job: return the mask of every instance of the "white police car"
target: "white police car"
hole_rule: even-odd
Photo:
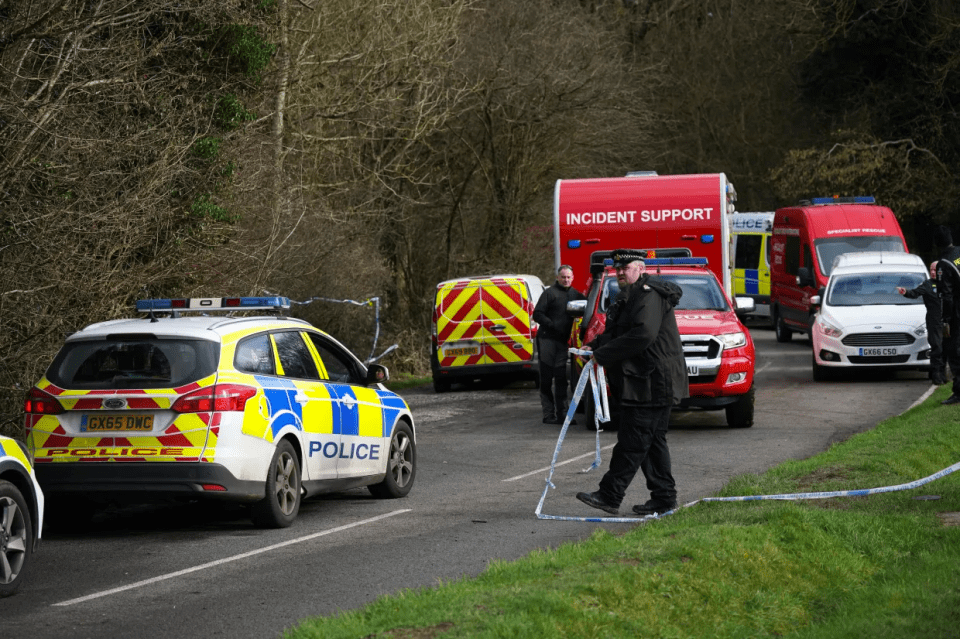
[[[27,443],[34,456],[38,480],[54,505],[76,510],[78,502],[146,501],[158,498],[211,499],[250,503],[253,522],[262,527],[288,527],[296,518],[302,497],[365,486],[378,498],[403,497],[410,491],[417,473],[414,421],[404,400],[382,386],[388,370],[379,364],[364,365],[338,341],[304,321],[282,316],[240,317],[234,311],[287,311],[290,300],[279,297],[146,300],[136,303],[143,319],[122,319],[90,325],[69,337],[42,379],[30,391],[25,402]]]
[[[44,495],[36,479],[26,447],[20,442],[0,435],[0,598],[12,595],[20,588],[27,568],[38,545],[41,537],[44,511]]]

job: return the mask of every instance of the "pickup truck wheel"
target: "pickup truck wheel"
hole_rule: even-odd
[[[784,343],[790,341],[793,333],[791,329],[786,326],[780,314],[779,309],[774,310],[774,322],[776,341],[780,343]]]
[[[726,407],[725,410],[727,422],[730,427],[737,428],[747,428],[752,426],[754,422],[755,390],[752,386],[751,389],[736,402]]]

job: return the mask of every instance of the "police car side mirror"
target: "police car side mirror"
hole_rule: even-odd
[[[585,313],[587,301],[585,300],[576,300],[567,302],[566,307],[566,314],[571,317],[583,317]]]
[[[383,383],[389,380],[389,374],[388,370],[385,366],[377,364],[370,364],[367,368],[365,380],[365,384],[368,385],[376,383]]]
[[[734,299],[735,305],[735,311],[737,315],[741,317],[745,315],[752,314],[756,309],[756,304],[754,299],[750,297],[737,297]]]
[[[821,303],[822,297],[819,295],[813,295],[810,299],[810,304],[814,306],[819,306]]]

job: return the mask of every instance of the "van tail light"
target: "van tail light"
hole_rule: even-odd
[[[32,388],[27,395],[24,402],[24,411],[28,414],[60,414],[64,412],[63,407],[55,397],[37,388]]]
[[[238,384],[218,384],[213,386],[196,390],[180,397],[175,401],[171,409],[178,413],[223,412],[242,412],[248,399],[256,395],[257,388]]]

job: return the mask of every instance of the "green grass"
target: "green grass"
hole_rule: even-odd
[[[432,384],[432,376],[426,376],[406,375],[402,374],[390,378],[384,385],[390,390],[395,391],[428,384]]]
[[[290,639],[349,637],[415,638],[482,637],[709,637],[724,638],[771,637],[881,639],[960,637],[960,526],[945,526],[938,514],[960,512],[960,472],[913,490],[858,497],[815,500],[700,503],[616,537],[600,529],[587,541],[535,552],[516,562],[493,562],[480,576],[383,597],[359,610],[307,620],[284,636]],[[763,474],[736,477],[720,494],[730,496],[858,489],[897,485],[923,478],[960,461],[960,409],[938,404],[949,392],[942,387],[924,404],[809,459],[785,463]],[[918,495],[938,495],[938,500],[917,500]]]

